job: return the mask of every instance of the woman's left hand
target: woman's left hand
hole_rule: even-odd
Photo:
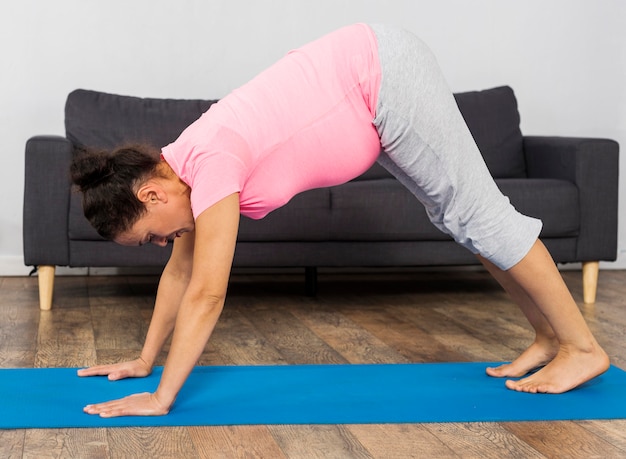
[[[161,404],[154,393],[140,393],[125,397],[120,399],[102,403],[88,405],[84,407],[83,411],[88,414],[97,415],[104,418],[123,416],[156,416],[165,415],[169,412],[169,408]]]

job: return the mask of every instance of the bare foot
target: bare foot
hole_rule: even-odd
[[[555,358],[542,369],[526,378],[517,381],[507,380],[506,387],[512,390],[534,393],[562,393],[571,390],[605,372],[609,367],[609,359],[605,352],[596,344],[591,352],[586,352],[562,346]]]
[[[495,377],[521,377],[534,370],[547,364],[554,359],[558,352],[559,348],[557,339],[536,339],[516,360],[509,364],[504,364],[494,368],[490,367],[486,369],[486,373],[490,376]]]

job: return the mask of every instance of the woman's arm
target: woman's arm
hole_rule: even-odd
[[[161,381],[155,393],[136,394],[122,399],[85,407],[86,412],[107,417],[130,415],[162,415],[168,412],[182,386],[202,353],[219,317],[224,304],[236,241],[239,221],[239,194],[233,194],[203,212],[196,220],[192,275],[184,295],[177,315],[172,343]]]
[[[195,231],[184,234],[175,240],[172,254],[164,270],[159,283],[154,311],[140,358],[152,368],[165,342],[169,337],[174,329],[176,318],[184,295],[190,281],[192,270],[195,235]]]
[[[79,376],[107,376],[111,380],[117,380],[130,377],[144,377],[150,374],[155,361],[159,354],[165,342],[173,331],[177,313],[191,276],[194,244],[194,232],[184,233],[185,234],[175,240],[171,256],[160,278],[153,314],[143,348],[139,358],[131,361],[91,367],[77,371]]]

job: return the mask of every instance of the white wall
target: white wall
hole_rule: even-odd
[[[219,98],[256,74],[287,51],[337,27],[354,22],[383,22],[401,25],[421,36],[434,49],[454,91],[481,89],[504,84],[512,85],[517,95],[522,119],[522,131],[527,134],[608,137],[626,145],[626,2],[618,0],[533,0],[521,2],[501,0],[184,0],[55,0],[4,0],[0,7],[0,109],[1,166],[0,171],[0,275],[24,274],[21,231],[24,141],[38,134],[63,134],[63,109],[66,96],[73,88],[84,88],[145,97]],[[604,267],[626,267],[626,229],[622,221],[620,228],[619,261]]]

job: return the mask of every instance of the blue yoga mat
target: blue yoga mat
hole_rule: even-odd
[[[194,369],[169,415],[162,417],[132,417],[105,419],[83,413],[82,408],[87,404],[105,401],[138,392],[153,391],[157,387],[162,371],[160,366],[147,378],[110,382],[104,377],[78,378],[75,369],[0,369],[0,428],[53,428],[76,427],[231,425],[256,424],[339,424],[558,420],[626,418],[626,372],[615,367],[599,377],[568,393],[557,395],[519,393],[505,389],[503,380],[487,377],[484,372],[489,363],[442,363],[436,364],[317,365],[276,366],[230,366],[198,367]]]

